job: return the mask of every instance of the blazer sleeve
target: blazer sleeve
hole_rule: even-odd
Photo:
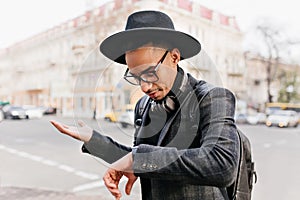
[[[85,153],[88,153],[99,158],[100,158],[109,163],[112,163],[116,161],[127,154],[132,151],[131,147],[126,146],[119,143],[107,136],[105,136],[98,132],[94,130],[93,129],[93,134],[89,142],[84,143],[82,147],[82,151]]]
[[[101,159],[109,163],[113,163],[127,154],[132,151],[132,148],[119,143],[112,139],[111,137],[105,136],[93,129],[93,133],[91,138],[89,142],[84,143],[82,147],[82,152],[87,153],[88,153]],[[138,103],[137,102],[135,109],[135,121],[136,123],[136,118],[139,117],[138,113],[139,109],[138,105],[140,104]],[[136,142],[136,136],[134,138],[133,144],[134,146]],[[137,133],[138,129],[136,127],[134,135],[138,134]]]
[[[223,88],[212,88],[202,99],[198,104],[200,113],[199,129],[201,136],[199,140],[200,147],[188,149],[178,149],[175,147],[165,147],[146,145],[139,145],[133,153],[133,167],[135,175],[143,178],[147,178],[180,181],[182,183],[217,186],[218,187],[227,187],[233,182],[237,174],[239,155],[240,142],[237,134],[237,130],[234,121],[235,99],[234,95],[228,90]],[[188,132],[183,134],[189,134]]]

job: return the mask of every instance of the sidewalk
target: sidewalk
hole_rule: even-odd
[[[0,187],[0,199],[11,200],[104,200],[113,199],[110,197],[99,196],[77,195],[72,193],[66,192],[52,191],[48,190],[36,189],[29,188],[11,187]]]

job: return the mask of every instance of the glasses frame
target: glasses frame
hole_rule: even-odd
[[[123,76],[123,77],[127,82],[133,85],[141,85],[141,81],[148,83],[153,83],[158,81],[159,79],[158,74],[157,76],[157,71],[159,67],[163,62],[166,56],[169,51],[167,49],[162,57],[155,66],[149,66],[147,69],[142,71],[138,76],[133,74],[129,75],[128,76],[129,70],[129,68],[128,67]],[[154,81],[149,81],[142,78],[141,76],[145,74],[153,74],[156,78],[156,80]],[[136,81],[137,82],[133,82],[126,78],[130,78],[133,77]],[[154,70],[149,71],[151,67],[152,68],[154,67]]]

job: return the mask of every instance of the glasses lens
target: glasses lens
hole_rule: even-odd
[[[145,73],[140,75],[141,80],[143,80],[144,82],[153,83],[151,82],[155,82],[159,79],[158,78],[155,72],[147,72],[149,73]]]
[[[139,85],[139,81],[136,77],[130,76],[125,76],[124,79],[130,83],[134,85]]]

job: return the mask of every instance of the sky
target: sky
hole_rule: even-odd
[[[194,0],[215,9],[226,14],[236,16],[239,25],[245,32],[249,28],[259,20],[263,18],[267,18],[276,23],[280,24],[284,28],[285,25],[289,25],[288,28],[294,30],[289,30],[292,32],[300,31],[300,23],[299,19],[300,15],[298,7],[295,0],[234,0]]]
[[[0,2],[0,25],[1,29],[0,34],[0,48],[4,48],[17,42],[44,31],[56,25],[58,25],[83,13],[85,10],[93,5],[102,4],[110,0],[4,0]],[[300,31],[300,14],[295,0],[245,0],[193,0],[205,6],[230,16],[235,16],[239,26],[243,32],[248,32],[258,19],[268,18],[281,27],[288,30],[288,35],[297,36]]]

